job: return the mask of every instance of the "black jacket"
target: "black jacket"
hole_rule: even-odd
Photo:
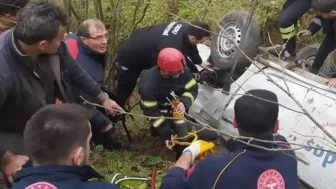
[[[33,62],[29,57],[23,54],[13,35],[13,28],[0,35],[0,124],[0,130],[4,130],[12,132],[22,133],[26,123],[35,112],[46,105],[55,103],[56,97],[62,100],[66,99],[61,94],[58,86],[49,60],[50,55],[42,55],[38,57],[37,61]],[[95,81],[79,66],[77,65],[67,51],[66,45],[62,42],[58,50],[58,54],[60,59],[60,66],[61,78],[66,97],[71,103],[74,98],[72,94],[72,85],[77,85],[85,92],[93,96],[98,96],[101,92]]]
[[[140,106],[143,111],[144,115],[149,116],[158,117],[168,115],[162,112],[162,110],[166,110],[166,112],[170,112],[171,105],[167,99],[166,100],[167,96],[171,101],[172,97],[170,94],[173,91],[178,96],[180,101],[185,105],[186,111],[189,109],[193,102],[196,98],[198,94],[198,86],[196,82],[192,76],[188,68],[186,67],[183,74],[181,74],[179,78],[173,79],[165,79],[160,76],[159,68],[156,66],[148,70],[144,71],[140,79],[139,90],[141,98],[141,102]],[[150,121],[152,125],[158,132],[161,136],[166,137],[170,140],[171,130],[170,125],[164,117],[157,119],[151,119]],[[168,116],[172,118],[172,115]]]
[[[316,15],[311,24],[309,25],[308,30],[312,32],[312,36],[314,35],[322,28],[323,35],[324,34],[334,34],[334,29],[333,27],[334,19],[326,19],[319,15]]]
[[[202,60],[200,56],[196,45],[192,45],[189,40],[188,35],[188,29],[189,25],[185,23],[175,22],[171,22],[158,25],[141,28],[135,31],[121,46],[118,53],[117,61],[124,66],[130,69],[148,69],[156,65],[157,56],[160,50],[164,48],[169,47],[175,48],[181,51],[184,55],[188,56],[192,60],[194,64],[201,64]]]

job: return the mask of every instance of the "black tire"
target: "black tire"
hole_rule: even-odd
[[[314,60],[318,52],[320,45],[320,44],[315,43],[317,44],[314,44],[306,46],[300,50],[297,54],[297,57],[299,61],[304,61],[304,64],[302,68],[308,71],[310,70]],[[331,57],[328,56],[324,62],[324,63],[320,70],[318,75],[322,77],[330,78],[333,73],[335,73],[335,72],[332,66],[331,67],[332,61]]]
[[[260,27],[255,17],[252,17],[249,27],[247,30],[246,39],[244,43],[240,44],[242,40],[243,35],[242,31],[246,24],[249,15],[247,12],[240,10],[232,10],[224,15],[219,24],[226,32],[228,34],[232,33],[235,37],[236,44],[243,50],[248,57],[253,59],[256,56],[258,47],[260,43]],[[231,46],[227,45],[225,50],[223,43],[228,42],[228,40],[221,36],[226,36],[218,25],[213,32],[215,33],[212,37],[211,48],[211,57],[213,60],[214,65],[220,69],[228,69],[232,67],[237,59],[237,63],[236,68],[237,71],[241,70],[250,65],[250,62],[242,55],[237,53],[238,51],[235,47],[231,48],[233,44],[230,42]],[[216,34],[222,34],[220,36]]]

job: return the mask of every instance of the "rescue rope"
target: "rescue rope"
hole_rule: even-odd
[[[192,140],[192,142],[184,142],[178,141],[177,135],[174,136],[174,140],[175,144],[179,145],[188,146],[192,143],[198,140],[198,136],[196,132],[188,132],[188,133],[187,137],[191,136],[195,139]]]

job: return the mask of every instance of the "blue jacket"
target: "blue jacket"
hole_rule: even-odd
[[[160,189],[218,189],[222,188],[229,189],[258,189],[271,188],[277,186],[277,188],[299,189],[298,181],[297,162],[293,151],[283,151],[273,152],[255,148],[235,141],[233,146],[234,152],[230,153],[227,152],[220,155],[210,155],[204,160],[198,163],[188,171],[174,166],[163,179]],[[272,144],[262,143],[264,144],[257,144],[267,148],[271,148],[275,146]],[[280,140],[282,141],[286,139],[281,136],[277,136],[277,141]],[[280,145],[274,147],[287,148],[289,147]]]
[[[17,172],[12,189],[34,188],[38,189],[38,186],[48,186],[48,189],[96,189],[119,189],[119,186],[112,184],[108,182],[101,182],[87,181],[94,178],[99,179],[103,179],[103,177],[92,168],[89,166],[85,166],[81,167],[71,166],[56,165],[54,166],[48,166],[28,167],[24,168]]]
[[[89,47],[81,40],[77,34],[74,33],[69,35],[65,43],[71,56],[75,59],[76,63],[80,65],[91,77],[93,79],[97,82],[99,86],[102,86],[104,81],[104,76],[106,60],[106,55],[95,51]],[[99,130],[103,129],[112,121],[102,113],[96,109],[90,106],[86,106],[89,107],[92,114],[91,124],[95,129]],[[78,97],[76,100],[77,103],[82,104],[83,100],[78,96],[81,96],[87,100],[91,102],[95,102],[95,98],[94,98],[81,90],[75,86],[74,87],[73,91]]]
[[[95,51],[86,45],[83,41],[79,39],[78,35],[74,33],[73,33],[68,36],[68,38],[65,42],[71,55],[76,61],[99,85],[102,85],[104,81],[104,76],[106,61],[106,54],[103,54]]]

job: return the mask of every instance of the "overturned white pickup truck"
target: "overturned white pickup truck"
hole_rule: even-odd
[[[302,110],[295,101],[279,88],[275,85],[253,64],[248,65],[245,60],[241,62],[237,61],[237,68],[247,67],[247,68],[231,85],[229,92],[223,89],[211,87],[209,85],[199,84],[199,93],[197,98],[189,111],[190,115],[199,120],[217,128],[219,130],[231,135],[238,135],[238,131],[232,127],[231,122],[234,113],[233,109],[235,100],[247,91],[253,89],[265,89],[270,90],[277,94],[279,101],[281,105],[279,117],[280,123],[280,129],[279,133],[283,135],[291,142],[336,151],[336,144],[329,138],[304,114],[297,112],[302,112]],[[295,68],[291,70],[281,68],[282,61],[259,58],[256,63],[271,78],[285,89],[287,88],[284,82],[284,78],[289,88],[290,92],[303,106],[331,135],[336,137],[336,88],[330,88],[326,85],[327,79],[312,74],[301,68]],[[332,189],[336,188],[336,154],[319,150],[305,148],[296,151],[298,162],[298,169],[300,180],[310,188],[321,189]],[[213,63],[217,69],[222,70],[230,68],[233,64],[236,48],[228,41],[218,36],[213,36],[211,46],[199,45],[198,48],[203,60],[212,59]],[[232,11],[226,14],[220,23],[224,30],[236,40],[238,47],[241,37],[241,29],[246,18],[247,14],[241,11]],[[246,37],[249,41],[240,49],[247,50],[247,55],[253,58],[257,55],[258,43],[254,44],[260,37],[258,33],[260,32],[255,18],[253,18]],[[221,33],[218,27],[214,32]]]

